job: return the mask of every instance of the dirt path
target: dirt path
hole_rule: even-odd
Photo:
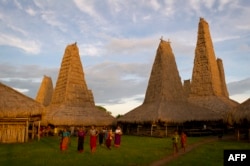
[[[169,162],[176,159],[177,158],[181,156],[186,153],[190,152],[191,151],[195,148],[199,146],[210,142],[217,141],[218,139],[218,137],[211,137],[213,138],[208,138],[200,142],[190,145],[187,146],[186,151],[187,152],[183,152],[182,149],[180,150],[178,154],[174,155],[169,155],[165,157],[160,160],[158,160],[150,164],[150,166],[160,166]],[[224,136],[223,139],[225,139]]]

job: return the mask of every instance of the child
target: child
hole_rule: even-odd
[[[178,148],[179,136],[177,131],[175,131],[173,137],[172,136],[173,146],[173,150],[174,156],[177,152],[178,154]]]
[[[183,132],[185,131],[182,131],[181,136],[181,147],[183,148],[183,152],[185,152],[186,148],[187,137],[185,133]]]

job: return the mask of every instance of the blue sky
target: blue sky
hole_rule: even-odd
[[[241,102],[250,97],[250,18],[250,0],[244,0],[125,0],[48,0],[30,0],[26,1],[10,0],[0,0],[0,81],[5,84],[16,89],[30,97],[35,98],[44,74],[51,77],[55,87],[62,58],[67,45],[77,42],[80,53],[88,88],[92,89],[96,104],[104,106],[114,115],[126,113],[143,102],[151,70],[159,42],[161,37],[166,40],[170,39],[171,45],[182,81],[191,78],[199,20],[202,16],[209,24],[216,57],[222,59],[225,72],[227,85],[231,99]]]

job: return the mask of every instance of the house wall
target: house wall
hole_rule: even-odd
[[[3,143],[21,143],[25,142],[25,136],[26,124],[1,124],[0,127],[0,142]]]

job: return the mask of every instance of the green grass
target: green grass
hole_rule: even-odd
[[[167,165],[175,166],[179,165],[196,166],[223,166],[224,149],[250,149],[250,143],[246,142],[238,141],[234,140],[228,141],[230,140],[223,140],[214,142],[204,144],[194,149],[190,152],[186,153],[182,156],[177,159],[179,160],[174,160],[166,164]]]
[[[77,138],[72,136],[70,147],[66,153],[61,153],[59,149],[59,137],[45,137],[40,140],[21,144],[0,144],[0,165],[3,166],[21,165],[30,166],[38,165],[43,166],[69,166],[82,165],[89,166],[93,165],[104,166],[111,166],[115,165],[124,166],[147,165],[168,155],[172,155],[172,143],[170,138],[155,138],[147,137],[125,136],[122,136],[122,143],[120,148],[116,148],[112,147],[112,150],[109,150],[105,147],[98,146],[95,154],[90,154],[89,137],[86,137],[84,146],[85,152],[81,154],[77,153],[76,146],[77,148]],[[223,165],[223,148],[250,148],[250,144],[237,142],[234,143],[230,142],[214,142],[197,148],[181,157],[167,165],[179,165],[182,163],[193,163],[190,165]],[[192,138],[188,138],[188,144],[192,144],[201,141],[204,137],[194,137]],[[202,160],[209,160],[209,164],[208,164]]]

